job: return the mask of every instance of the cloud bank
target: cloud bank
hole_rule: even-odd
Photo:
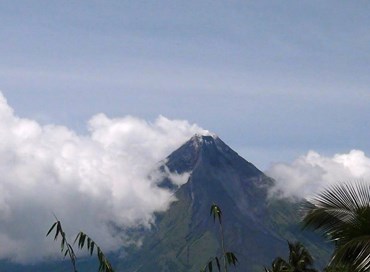
[[[331,157],[325,157],[313,151],[309,151],[306,155],[300,157],[290,164],[282,163],[278,163],[273,166],[265,173],[276,180],[276,184],[270,192],[273,196],[292,198],[307,198],[327,187],[334,184],[351,181],[362,180],[370,182],[370,158],[366,156],[364,152],[359,150],[352,150],[346,154],[337,154]]]
[[[61,220],[67,233],[74,235],[82,229],[97,241],[104,250],[114,250],[126,243],[130,242],[124,231],[116,232],[117,227],[122,230],[137,226],[149,227],[153,220],[153,212],[164,211],[174,199],[171,192],[157,186],[160,176],[155,170],[159,162],[194,134],[207,132],[194,124],[190,124],[186,121],[170,120],[161,116],[151,123],[130,116],[112,119],[102,114],[94,115],[88,123],[89,135],[79,135],[64,126],[48,125],[42,126],[35,121],[17,117],[0,92],[0,258],[24,263],[38,261],[60,253],[58,245],[49,238],[45,238],[46,232],[54,220],[53,213]],[[178,176],[172,174],[175,184],[180,184],[186,181],[186,176]]]

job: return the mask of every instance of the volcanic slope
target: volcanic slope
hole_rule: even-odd
[[[323,245],[322,240],[311,232],[303,232],[299,224],[299,204],[287,201],[268,198],[268,190],[274,181],[265,175],[252,164],[241,157],[216,136],[206,136],[196,135],[169,156],[166,161],[166,166],[171,172],[184,173],[191,173],[188,181],[176,190],[175,195],[177,199],[166,212],[157,215],[157,222],[151,231],[145,236],[142,246],[137,250],[129,248],[127,256],[118,262],[118,271],[135,271],[139,272],[160,271],[164,272],[189,271],[199,271],[201,267],[205,265],[210,257],[220,254],[220,238],[218,226],[209,215],[211,203],[216,203],[221,207],[223,214],[223,221],[226,250],[235,252],[239,260],[238,271],[263,271],[263,266],[269,266],[274,258],[278,256],[286,257],[288,253],[287,240],[294,241],[299,240],[307,247],[314,256],[319,266],[323,266],[329,255],[328,245]],[[164,180],[163,186],[173,187],[168,180]]]

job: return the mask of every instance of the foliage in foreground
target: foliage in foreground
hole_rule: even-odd
[[[220,232],[221,246],[222,256],[211,257],[208,261],[208,263],[199,271],[204,272],[208,271],[211,272],[213,271],[213,267],[217,267],[218,271],[221,272],[221,271],[228,272],[228,267],[232,265],[236,266],[238,260],[234,253],[226,250],[224,244],[224,239],[222,221],[222,212],[219,206],[214,203],[211,207],[210,212],[211,216],[213,216],[214,222],[218,221],[220,228],[219,227]],[[105,255],[102,251],[100,247],[86,234],[81,231],[77,235],[73,243],[74,245],[77,242],[79,250],[85,247],[91,256],[96,250],[99,263],[99,267],[98,272],[115,272]],[[60,245],[62,254],[66,257],[68,255],[72,264],[74,272],[78,272],[76,266],[76,256],[72,245],[68,241],[65,233],[63,229],[60,221],[56,217],[56,220],[50,228],[46,235],[49,236],[55,229],[54,241],[61,237],[61,243]]]
[[[347,184],[337,185],[330,188],[319,194],[304,206],[305,217],[303,217],[303,222],[305,229],[309,227],[322,232],[326,238],[334,242],[335,248],[332,258],[325,272],[363,272],[370,271],[370,187],[361,182],[357,184]],[[289,250],[289,259],[285,260],[279,257],[272,262],[271,268],[264,268],[265,272],[317,272],[313,267],[313,258],[300,242],[292,243],[288,242]],[[220,272],[227,272],[230,266],[236,266],[238,260],[233,252],[226,251],[224,243],[224,238],[222,220],[222,211],[215,203],[210,208],[210,213],[213,218],[215,223],[218,222],[219,226],[221,245],[221,255],[210,258],[207,263],[200,271],[203,272],[212,272],[215,267]],[[114,272],[113,268],[99,246],[87,235],[83,232],[79,232],[75,239],[73,245],[77,242],[79,249],[86,248],[91,256],[96,251],[99,262],[99,272]],[[72,246],[67,240],[66,235],[62,228],[61,222],[57,219],[47,233],[47,237],[55,230],[54,241],[61,237],[61,251],[65,258],[68,254],[73,267],[73,271],[77,272],[76,265],[76,256]]]
[[[316,272],[316,269],[312,268],[313,264],[313,258],[304,246],[299,242],[288,242],[289,252],[289,256],[287,261],[280,257],[277,257],[272,263],[271,268],[264,268],[265,272]]]
[[[208,271],[211,272],[213,271],[214,263],[217,268],[219,272],[223,271],[227,272],[230,265],[236,266],[238,260],[236,256],[233,252],[227,251],[226,251],[224,243],[224,238],[222,220],[222,212],[219,206],[215,204],[212,204],[211,207],[210,211],[210,215],[213,216],[214,221],[215,223],[217,219],[219,223],[220,238],[221,242],[221,247],[222,255],[220,256],[211,257],[208,261],[208,263],[199,271],[204,272]],[[221,268],[221,261],[223,265]]]
[[[85,247],[91,256],[95,251],[97,253],[97,257],[99,261],[99,265],[98,272],[114,272],[114,271],[109,261],[99,246],[86,234],[81,231],[77,235],[75,239],[73,245],[78,241],[78,248],[82,249]],[[64,232],[60,221],[56,217],[56,223],[55,221],[49,230],[46,235],[47,237],[55,229],[54,241],[61,237],[61,251],[64,257],[69,256],[74,272],[77,272],[76,265],[76,259],[77,259],[72,246],[67,240],[65,232]]]
[[[335,271],[334,267],[342,267],[351,271],[357,272],[368,271],[370,268],[370,187],[362,181],[358,183],[341,184],[329,188],[318,195],[305,206],[305,215],[303,219],[304,226],[312,228],[321,232],[328,239],[334,243],[335,249],[330,262],[329,266],[334,268],[327,271]]]

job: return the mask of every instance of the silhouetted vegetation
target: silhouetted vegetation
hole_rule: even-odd
[[[311,255],[305,247],[299,242],[289,242],[288,240],[289,254],[288,260],[284,260],[283,258],[277,257],[272,263],[271,268],[265,268],[265,272],[317,272],[317,270],[313,268],[313,259]]]
[[[226,252],[225,246],[223,230],[222,219],[222,212],[219,206],[215,204],[212,204],[211,207],[210,211],[210,215],[213,216],[214,222],[218,221],[219,225],[220,236],[221,248],[222,255],[220,256],[211,257],[206,265],[199,271],[204,272],[208,271],[211,272],[213,271],[214,263],[219,272],[223,271],[227,272],[230,265],[236,266],[238,260],[236,256],[233,252],[227,251]],[[221,260],[223,265],[223,269],[222,270],[221,264]]]
[[[362,272],[369,271],[370,266],[370,187],[364,183],[350,184],[335,185],[324,191],[304,205],[304,215],[303,220],[304,228],[311,228],[320,232],[335,245],[334,253],[328,265],[323,271],[328,272]],[[98,272],[110,272],[114,271],[106,256],[98,245],[85,232],[79,232],[74,241],[73,245],[69,243],[60,221],[56,219],[47,233],[47,237],[55,230],[54,240],[60,239],[60,248],[64,257],[68,256],[73,267],[73,271],[77,272],[76,263],[76,255],[72,246],[76,244],[78,249],[86,249],[90,255],[96,253],[99,264]],[[310,253],[300,242],[288,242],[289,254],[287,261],[281,257],[274,258],[270,268],[264,268],[264,272],[318,272],[313,266],[314,261]],[[222,218],[222,211],[218,205],[212,204],[210,214],[219,227],[221,251],[220,256],[211,256],[200,272],[211,272],[216,269],[220,272],[228,272],[229,266],[237,266],[238,260],[234,253],[226,250]]]
[[[89,254],[91,255],[95,252],[97,253],[97,257],[99,262],[98,272],[114,272],[113,268],[105,255],[99,246],[86,234],[82,232],[79,232],[74,241],[74,245],[78,240],[78,248],[82,249],[86,248]],[[68,255],[72,264],[74,272],[77,272],[76,265],[76,256],[73,247],[67,240],[66,235],[63,229],[60,221],[56,217],[56,221],[53,224],[49,230],[46,235],[47,237],[55,228],[54,240],[57,240],[60,236],[61,240],[61,251],[65,258]]]
[[[305,215],[303,219],[304,226],[311,228],[320,232],[328,239],[334,243],[335,248],[327,271],[340,271],[337,269],[345,269],[358,272],[369,271],[370,267],[370,186],[361,182],[359,183],[350,183],[338,185],[331,187],[319,194],[305,206]]]

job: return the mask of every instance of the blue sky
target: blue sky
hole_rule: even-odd
[[[113,117],[130,115],[152,121],[160,114],[171,119],[183,119],[214,132],[246,158],[264,170],[273,162],[289,161],[311,149],[327,155],[357,149],[369,153],[370,79],[370,5],[367,1],[131,1],[0,1],[0,89],[18,115],[36,120],[44,124],[51,123],[64,125],[81,133],[86,133],[86,122],[92,115],[101,112]]]

